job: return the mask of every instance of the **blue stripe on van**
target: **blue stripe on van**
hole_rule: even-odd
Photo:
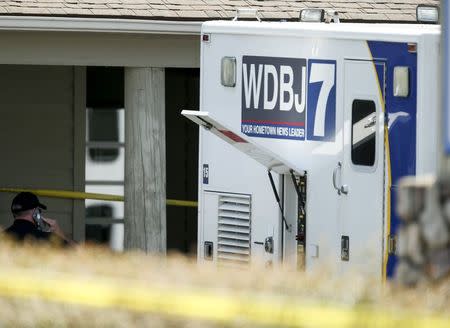
[[[417,54],[408,51],[408,43],[404,43],[373,41],[368,41],[369,48],[372,54],[373,59],[377,61],[384,61],[386,65],[385,106],[388,117],[390,154],[391,162],[392,188],[391,186],[391,235],[397,233],[399,222],[399,218],[395,210],[396,192],[399,179],[402,177],[416,174],[416,130],[417,96]],[[409,95],[405,98],[393,96],[393,74],[395,66],[405,66],[409,67]],[[388,260],[387,269],[387,276],[392,277],[394,273],[396,264],[396,256],[390,255]]]

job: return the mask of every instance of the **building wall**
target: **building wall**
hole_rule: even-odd
[[[30,66],[0,65],[0,183],[1,187],[22,188],[73,190],[78,181],[76,166],[80,164],[80,158],[75,160],[74,154],[77,148],[74,137],[75,125],[74,107],[78,103],[74,101],[75,85],[75,68],[68,66]],[[40,200],[49,207],[44,215],[58,220],[63,230],[71,236],[74,231],[73,222],[74,202],[70,200],[44,198]],[[14,194],[0,193],[0,224],[4,227],[9,225],[12,221],[10,206]]]
[[[0,142],[0,187],[15,187],[49,189],[84,190],[85,132],[85,86],[84,66],[199,68],[200,62],[200,39],[198,35],[177,35],[59,32],[0,31],[0,44],[9,45],[0,51]],[[84,202],[67,200],[43,199],[49,206],[48,216],[58,219],[66,232],[73,235],[76,240],[84,240]],[[195,240],[196,220],[188,225],[191,210],[182,210],[183,228],[173,220],[171,238],[174,248],[188,251]],[[6,226],[12,221],[9,210],[14,194],[0,194],[0,226]],[[193,187],[173,187],[175,197],[194,198]],[[184,81],[185,77],[181,77],[182,83],[176,82],[176,94],[193,93],[188,90],[190,81]],[[173,102],[174,111],[180,109],[178,105],[185,102]],[[187,233],[190,237],[180,238],[180,233]],[[184,181],[182,186],[191,185],[190,181]],[[193,166],[195,161],[183,159]],[[177,209],[174,216],[180,217]]]

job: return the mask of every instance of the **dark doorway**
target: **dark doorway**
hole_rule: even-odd
[[[198,127],[190,122],[180,114],[182,109],[199,110],[199,69],[169,68],[165,70],[166,85],[166,128],[167,184],[167,198],[181,200],[197,200],[198,190]],[[197,208],[167,206],[167,251],[176,251],[187,254],[195,255],[197,242]]]
[[[124,128],[124,68],[90,67],[87,70],[87,114],[86,191],[114,194],[123,194],[124,146],[123,132]],[[198,162],[198,127],[180,115],[182,109],[199,109],[199,69],[167,68],[165,72],[166,129],[167,191],[167,199],[197,201]],[[123,249],[123,212],[123,203],[96,201],[86,201],[86,241],[107,244],[116,251]],[[197,240],[197,208],[167,206],[167,250],[195,256]],[[111,209],[108,211],[98,211],[105,208]]]

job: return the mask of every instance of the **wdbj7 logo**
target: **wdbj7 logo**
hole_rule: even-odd
[[[336,73],[336,61],[324,60],[309,60],[302,58],[283,58],[273,57],[243,56],[242,71],[242,117],[241,128],[243,133],[249,136],[286,139],[334,141],[335,135]]]

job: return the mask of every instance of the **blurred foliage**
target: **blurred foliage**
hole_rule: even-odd
[[[132,286],[142,286],[150,290],[155,287],[175,293],[179,290],[187,290],[243,300],[248,299],[263,301],[270,306],[271,302],[284,304],[316,304],[345,309],[356,309],[362,307],[387,313],[403,313],[411,318],[431,315],[450,322],[450,279],[433,285],[425,284],[418,286],[414,289],[405,289],[392,283],[382,286],[381,281],[369,281],[358,272],[348,276],[332,276],[327,268],[321,268],[307,274],[294,271],[286,267],[267,268],[262,264],[256,263],[247,269],[236,269],[220,267],[212,263],[197,263],[196,259],[188,258],[175,254],[162,258],[137,252],[114,253],[108,249],[91,246],[81,246],[71,249],[56,249],[49,246],[32,244],[19,245],[3,241],[0,244],[0,273],[17,272],[32,272],[36,284],[41,279],[49,280],[60,275],[102,283],[111,282],[125,291]],[[117,327],[149,326],[154,327],[254,327],[256,323],[245,317],[231,318],[224,323],[185,317],[133,311],[125,308],[100,308],[83,306],[79,302],[60,304],[25,295],[10,297],[0,291],[0,327],[78,327],[82,326]],[[14,281],[14,277],[8,280]]]

